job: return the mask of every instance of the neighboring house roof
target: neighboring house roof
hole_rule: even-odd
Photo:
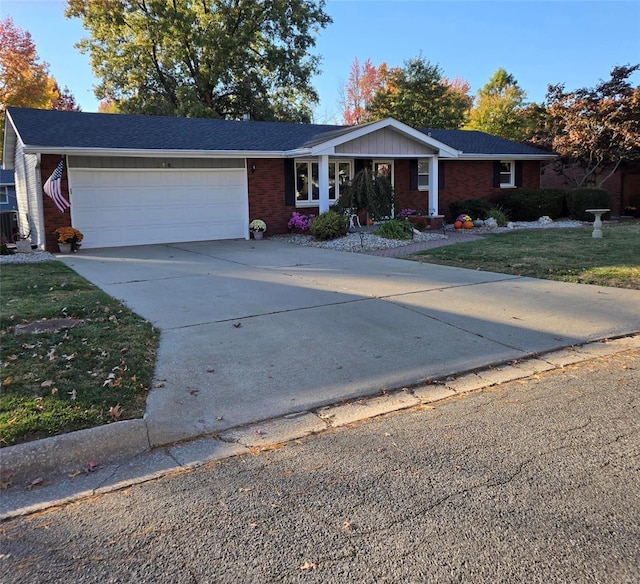
[[[415,130],[395,120],[389,119],[358,126],[323,125],[276,122],[235,121],[206,118],[185,118],[116,114],[106,114],[51,110],[43,110],[9,107],[7,111],[8,126],[14,127],[16,136],[9,136],[5,131],[5,152],[12,147],[17,135],[25,146],[25,152],[56,153],[117,151],[123,153],[158,151],[228,155],[280,155],[330,153],[330,148],[367,133],[386,127],[400,131],[414,140],[430,146],[450,157],[495,157],[503,155],[530,157],[549,157],[547,152],[476,131],[450,130]]]
[[[4,169],[0,169],[0,186],[11,186],[15,185],[14,172],[13,170]]]

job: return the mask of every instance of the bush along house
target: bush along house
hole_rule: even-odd
[[[287,224],[294,212],[317,215],[330,209],[354,174],[366,167],[389,176],[396,192],[396,209],[410,208],[423,211],[436,227],[447,215],[450,202],[482,198],[493,201],[506,189],[540,187],[540,162],[554,158],[551,153],[476,131],[414,129],[391,118],[358,126],[344,126],[107,114],[16,108],[9,107],[6,114],[3,166],[14,171],[20,231],[30,232],[32,242],[42,249],[58,250],[54,230],[69,225],[84,233],[83,248],[107,247],[206,240],[249,238],[249,223],[256,218],[265,221],[268,235],[288,232]]]

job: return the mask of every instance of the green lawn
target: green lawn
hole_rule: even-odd
[[[136,315],[60,262],[54,261],[34,264],[3,264],[0,268],[0,323],[2,372],[0,376],[0,447],[125,419],[141,417],[144,413],[146,397],[152,383],[159,333],[152,325]],[[66,317],[82,321],[76,327],[37,333],[22,333],[17,326],[43,319],[60,319]]]
[[[640,290],[640,221],[604,224],[604,236],[601,240],[592,238],[592,228],[560,229],[535,229],[488,235],[485,239],[442,247],[412,255],[408,259],[431,263],[546,279]]]

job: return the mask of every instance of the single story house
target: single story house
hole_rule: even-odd
[[[470,198],[496,198],[504,188],[540,187],[540,162],[555,157],[547,152],[476,131],[414,129],[392,118],[357,126],[346,126],[164,117],[10,108],[6,112],[3,166],[15,171],[20,230],[30,232],[34,245],[56,252],[55,228],[70,224],[84,233],[83,248],[89,248],[220,239],[249,238],[249,221],[258,218],[267,222],[267,234],[285,233],[292,213],[317,214],[326,211],[339,198],[341,189],[364,166],[389,176],[395,189],[398,209],[409,207],[440,217],[452,201]],[[58,186],[68,208],[42,192],[45,184],[62,161],[64,165]]]

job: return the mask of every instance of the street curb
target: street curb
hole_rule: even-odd
[[[115,422],[111,424],[73,432],[0,449],[0,467],[3,473],[11,473],[10,480],[15,483],[24,483],[52,473],[58,474],[76,470],[86,470],[92,460],[98,461],[101,465],[132,457],[150,450],[150,446],[147,433],[146,422],[140,419]]]
[[[219,436],[203,436],[181,443],[168,443],[151,449],[145,419],[129,420],[0,449],[0,467],[3,473],[10,472],[10,483],[23,485],[48,475],[63,477],[68,471],[86,471],[90,461],[95,460],[100,466],[131,459],[141,454],[158,452],[164,449],[171,458],[170,464],[158,472],[157,477],[176,470],[198,467],[210,461],[234,456],[253,448],[265,448],[386,414],[429,404],[466,393],[529,377],[538,373],[562,369],[567,366],[640,348],[640,333],[625,337],[597,340],[581,345],[567,347],[521,359],[431,380],[411,388],[397,388],[382,395],[374,394],[344,403],[315,408],[311,410],[255,422],[227,430]],[[218,451],[222,445],[227,449],[227,455],[221,455]],[[134,478],[128,478],[128,484],[139,482]],[[101,490],[113,490],[116,486],[112,485]]]

